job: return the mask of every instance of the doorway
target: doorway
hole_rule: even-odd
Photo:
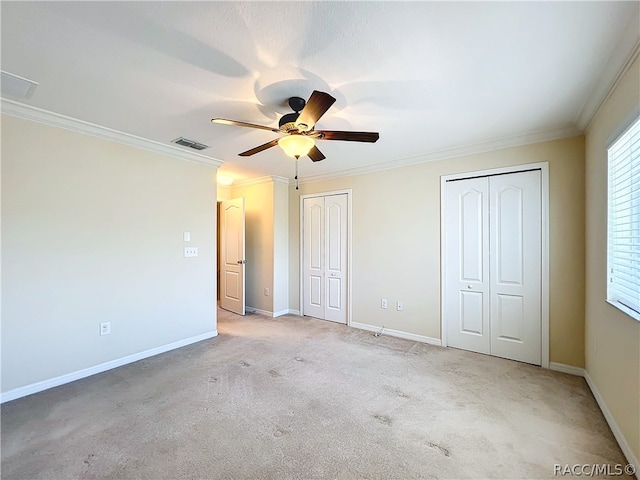
[[[245,315],[245,271],[247,262],[245,256],[245,207],[244,198],[237,198],[220,202],[218,206],[219,240],[219,291],[220,307],[224,309],[241,315]]]
[[[341,191],[301,196],[301,295],[301,314],[345,324],[349,324],[350,266],[350,225],[351,191]]]
[[[447,177],[443,177],[441,193],[442,218],[442,336],[444,345],[548,367],[548,251],[547,242],[548,179],[547,163]]]

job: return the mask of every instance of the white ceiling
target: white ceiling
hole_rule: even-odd
[[[293,95],[308,98],[313,89],[327,91],[338,100],[317,124],[317,129],[380,131],[380,140],[374,144],[331,141],[317,142],[327,159],[317,163],[300,159],[301,177],[319,177],[446,155],[446,150],[492,142],[518,142],[518,138],[553,138],[583,129],[595,107],[592,94],[601,95],[638,40],[638,2],[231,2],[1,2],[2,70],[40,83],[32,96],[19,102],[166,144],[180,135],[211,146],[200,153],[225,162],[221,169],[240,180],[267,175],[293,177],[293,162],[277,147],[247,158],[236,154],[278,137],[271,132],[209,123],[212,117],[223,117],[277,127],[279,115],[290,112],[286,100]]]

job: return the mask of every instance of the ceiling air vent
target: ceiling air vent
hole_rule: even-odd
[[[171,142],[174,143],[184,146],[192,148],[198,150],[203,150],[210,147],[208,145],[202,144],[195,141],[191,140],[181,137],[180,137],[176,139]]]

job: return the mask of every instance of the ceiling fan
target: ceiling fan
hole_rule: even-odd
[[[250,156],[277,145],[281,147],[287,155],[298,158],[307,154],[314,163],[326,158],[315,145],[315,140],[335,140],[376,143],[380,134],[376,132],[366,132],[315,130],[314,127],[316,123],[333,104],[337,100],[326,92],[314,91],[307,102],[302,98],[292,96],[289,100],[289,105],[295,112],[286,114],[279,120],[279,128],[276,128],[220,118],[214,118],[210,121],[215,123],[267,130],[285,135],[284,137],[276,139],[241,153],[238,156]]]

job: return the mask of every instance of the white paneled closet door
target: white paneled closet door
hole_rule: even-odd
[[[443,308],[447,324],[447,336],[449,346],[486,354],[490,354],[489,313],[489,205],[488,179],[484,177],[446,183],[446,202],[447,208],[444,221],[446,248],[445,266],[446,270],[446,303]]]
[[[491,355],[541,365],[541,341],[542,319],[541,296],[542,260],[541,170],[525,172],[489,177],[491,202],[490,209],[491,218],[490,249],[491,255],[490,278],[491,305],[490,309]]]
[[[542,308],[541,301],[542,285],[542,225],[541,170],[530,171],[451,181],[446,183],[445,200],[446,204],[444,224],[445,252],[445,303],[442,307],[447,329],[447,344],[450,346],[539,365],[542,361]]]
[[[348,217],[347,194],[303,198],[303,314],[340,323],[347,323],[347,268],[348,236],[347,238]]]

